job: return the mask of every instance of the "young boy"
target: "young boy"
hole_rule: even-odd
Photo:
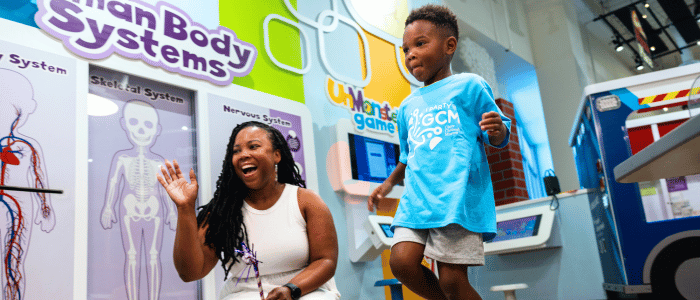
[[[415,91],[402,102],[398,112],[398,128],[401,152],[398,165],[392,173],[368,198],[369,211],[398,183],[405,178],[405,188],[392,225],[395,243],[392,248],[390,262],[392,273],[410,290],[427,299],[481,299],[468,281],[468,266],[484,265],[483,240],[491,240],[496,233],[495,206],[489,169],[483,143],[502,148],[508,143],[510,120],[504,116],[496,105],[490,88],[483,78],[473,74],[451,74],[450,62],[456,50],[458,29],[455,15],[443,6],[427,5],[412,11],[406,20],[403,41],[405,64],[410,73],[426,86]],[[424,255],[438,261],[438,278],[421,264]]]

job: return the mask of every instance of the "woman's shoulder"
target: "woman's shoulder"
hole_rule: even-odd
[[[302,201],[306,202],[310,202],[319,201],[323,202],[318,194],[314,191],[313,190],[302,187],[297,187],[297,197],[301,204]]]
[[[297,194],[297,198],[299,205],[301,211],[306,219],[306,212],[310,210],[328,210],[327,206],[320,196],[313,190],[301,187],[298,187]]]

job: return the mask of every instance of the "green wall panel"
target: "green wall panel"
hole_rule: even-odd
[[[220,1],[219,17],[221,26],[227,27],[235,32],[238,38],[254,45],[259,52],[253,69],[247,76],[233,79],[233,83],[270,94],[304,103],[303,76],[280,68],[275,65],[265,51],[263,31],[264,20],[270,14],[277,14],[298,23],[297,19],[289,12],[283,1]],[[270,48],[275,58],[280,62],[295,68],[302,68],[300,35],[297,27],[273,19],[269,24]],[[291,0],[292,5],[296,8],[296,0]]]

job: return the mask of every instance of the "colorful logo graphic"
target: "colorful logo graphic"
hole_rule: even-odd
[[[154,6],[137,1],[124,2],[113,0],[58,1],[40,0],[37,3],[39,10],[34,19],[40,27],[53,36],[61,39],[66,47],[76,54],[89,59],[101,59],[109,56],[115,52],[126,57],[143,60],[151,65],[188,76],[209,81],[218,85],[228,85],[236,77],[246,76],[251,70],[257,57],[257,51],[254,46],[238,39],[233,31],[221,26],[214,30],[209,30],[191,20],[189,16],[179,9],[165,2],[159,2]]]
[[[362,132],[366,129],[376,132],[392,135],[396,134],[396,119],[397,117],[396,112],[397,108],[392,107],[388,102],[380,103],[374,100],[368,98],[364,98],[364,90],[344,83],[335,81],[329,76],[326,80],[326,94],[329,100],[334,104],[344,107],[354,114],[353,121],[357,130]]]

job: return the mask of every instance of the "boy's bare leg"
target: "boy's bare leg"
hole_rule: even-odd
[[[412,242],[399,242],[392,247],[390,258],[390,265],[393,275],[404,285],[410,290],[423,298],[431,300],[447,300],[439,287],[439,282],[433,272],[421,264],[425,246],[421,244]]]
[[[474,289],[471,285],[468,279],[468,265],[443,263],[444,262],[438,262],[439,283],[441,288],[447,299],[452,300],[480,300],[482,299],[478,293]]]

